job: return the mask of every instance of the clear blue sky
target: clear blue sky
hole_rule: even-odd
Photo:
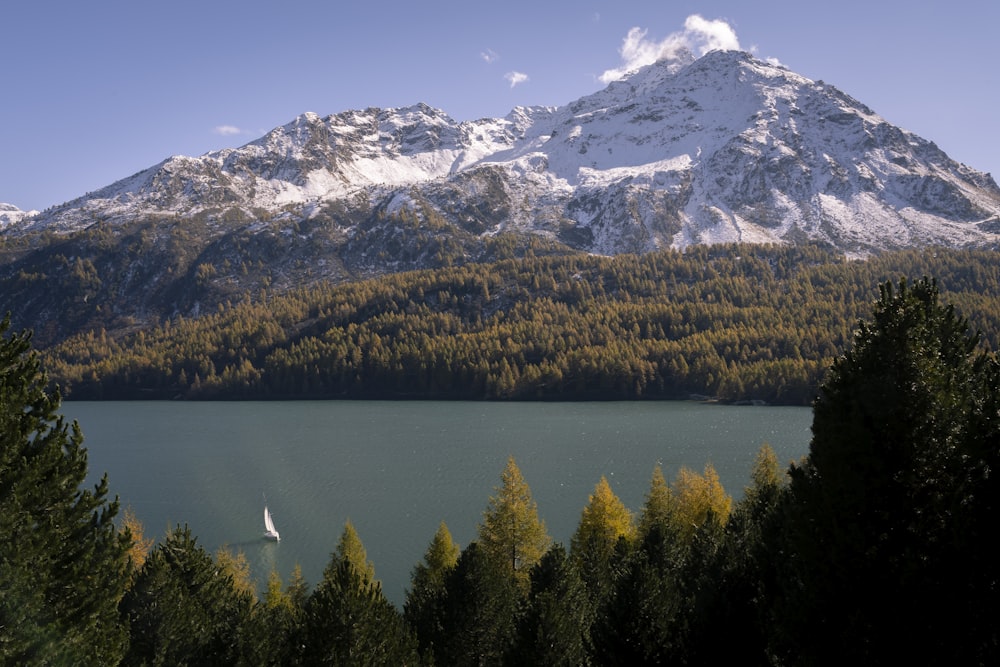
[[[633,27],[632,54],[683,35],[689,15],[724,21],[741,48],[763,58],[774,58],[800,74],[832,84],[863,102],[891,122],[931,140],[957,160],[1000,177],[1000,3],[986,0],[892,3],[852,0],[818,3],[721,0],[641,2],[617,1],[396,2],[173,0],[169,2],[10,0],[0,6],[0,200],[28,211],[58,204],[137,172],[175,154],[196,155],[227,146],[239,146],[309,110],[324,115],[368,106],[395,107],[425,102],[460,120],[504,116],[516,105],[561,105],[604,87],[601,74],[623,66],[622,48]],[[721,23],[692,36],[727,35]]]

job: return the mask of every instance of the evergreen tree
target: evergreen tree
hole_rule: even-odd
[[[603,664],[659,664],[683,662],[687,654],[688,626],[693,620],[693,611],[698,599],[699,585],[706,582],[706,567],[713,562],[723,539],[724,525],[731,507],[731,499],[725,492],[713,467],[708,463],[702,476],[682,467],[672,488],[667,488],[659,466],[655,470],[640,522],[642,532],[637,548],[629,553],[622,566],[616,571],[612,589],[600,611],[592,633],[596,661]]]
[[[151,553],[121,603],[121,612],[131,629],[131,642],[124,663],[130,665],[153,664],[234,664],[240,661],[245,652],[244,626],[249,616],[253,600],[250,595],[235,590],[232,579],[196,541],[188,527],[177,526]]]
[[[445,591],[445,581],[449,573],[456,565],[461,551],[454,542],[446,524],[442,521],[422,561],[414,569],[404,605],[404,618],[416,634],[422,655],[433,655],[435,645],[447,640],[443,635],[442,619]]]
[[[675,643],[679,634],[675,621],[683,608],[683,598],[679,576],[687,550],[678,536],[676,528],[654,524],[628,558],[621,574],[616,578],[612,592],[599,612],[592,629],[594,664],[627,666],[668,664],[676,648]]]
[[[768,642],[770,635],[770,610],[765,601],[774,589],[774,562],[781,558],[781,554],[767,551],[775,530],[775,510],[785,489],[775,453],[767,444],[758,451],[751,474],[752,482],[733,511],[717,549],[701,563],[697,555],[689,559],[688,577],[693,588],[693,597],[687,621],[682,629],[684,638],[681,656],[685,664],[714,664],[771,665]],[[726,641],[719,641],[719,628],[726,628]]]
[[[374,581],[374,564],[368,560],[366,551],[358,534],[351,521],[347,519],[336,549],[336,558],[351,565],[365,581]]]
[[[118,509],[117,499],[109,502],[106,476],[91,490],[80,490],[87,473],[87,456],[80,427],[58,415],[60,394],[46,390],[47,379],[26,333],[8,335],[9,318],[0,319],[0,544],[0,664],[116,664],[126,647],[127,635],[116,608],[128,581],[128,552],[132,542],[127,531],[118,531],[113,521]]]
[[[215,555],[216,563],[223,575],[228,576],[232,581],[233,588],[239,593],[246,595],[256,600],[257,583],[253,580],[250,569],[250,565],[243,550],[233,553],[226,545],[218,549]]]
[[[298,655],[297,644],[301,637],[301,625],[303,609],[294,602],[292,594],[287,590],[283,590],[281,577],[276,570],[272,570],[269,575],[263,601],[254,605],[245,632],[248,645],[247,664],[272,667],[297,664]]]
[[[551,543],[543,521],[538,518],[537,507],[529,488],[513,458],[511,456],[501,476],[501,485],[496,490],[496,495],[491,497],[478,531],[480,547],[484,555],[501,571],[514,578],[523,592],[528,590],[530,568],[539,561]]]
[[[531,587],[524,612],[518,622],[515,643],[505,662],[511,665],[547,665],[580,666],[590,664],[590,629],[594,619],[594,610],[583,582],[561,544],[556,544],[548,550],[541,560],[531,571]]]
[[[499,569],[478,543],[472,542],[463,550],[455,567],[448,572],[445,582],[444,606],[442,616],[442,635],[446,640],[434,646],[434,663],[453,666],[500,665],[512,646],[517,612],[521,596],[514,579],[509,572]]]
[[[861,322],[851,351],[835,362],[814,407],[813,436],[805,464],[792,467],[784,548],[790,555],[780,577],[778,641],[789,661],[818,664],[986,664],[998,661],[999,635],[995,624],[982,619],[995,618],[1000,567],[991,553],[992,536],[983,519],[996,507],[997,477],[986,472],[997,462],[999,418],[996,358],[977,350],[979,338],[951,306],[940,305],[936,283],[925,278],[913,284],[882,284],[871,322]]]
[[[380,583],[374,579],[374,569],[352,524],[347,522],[335,552],[324,571],[323,579],[306,602],[303,645],[304,649],[303,660],[307,664],[360,665],[405,665],[418,663],[416,642],[399,613],[383,595]]]

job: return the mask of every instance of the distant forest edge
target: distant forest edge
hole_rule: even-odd
[[[349,284],[312,286],[281,295],[263,292],[196,318],[177,318],[118,338],[100,330],[77,335],[42,351],[47,372],[70,399],[291,399],[310,398],[588,400],[709,397],[727,402],[760,401],[775,404],[810,404],[833,359],[847,350],[859,318],[869,317],[879,283],[929,275],[937,280],[943,298],[965,315],[989,349],[997,350],[1000,331],[1000,263],[994,251],[937,249],[898,251],[855,262],[820,246],[723,245],[611,257],[584,255],[533,257],[397,274]]]

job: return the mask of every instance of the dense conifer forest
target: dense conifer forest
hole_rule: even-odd
[[[943,250],[897,251],[854,262],[819,246],[757,246],[733,245],[610,257],[574,254],[524,258],[391,275],[356,283],[318,285],[281,295],[264,291],[194,319],[175,317],[156,328],[113,336],[101,330],[82,333],[43,351],[50,377],[73,399],[187,398],[198,399],[386,398],[570,400],[709,397],[724,400],[810,405],[831,362],[848,348],[858,319],[870,315],[872,285],[906,276],[935,275],[944,296],[970,316],[974,327],[986,333],[985,345],[996,350],[1000,328],[1000,266],[993,251]]]
[[[451,665],[783,665],[996,664],[1000,657],[1000,567],[992,549],[1000,492],[1000,362],[951,304],[942,303],[934,280],[881,284],[879,299],[857,327],[847,351],[833,363],[817,393],[809,455],[783,471],[768,447],[761,448],[742,497],[734,503],[709,464],[701,473],[682,468],[669,485],[659,467],[653,471],[644,504],[635,514],[623,505],[604,477],[581,505],[580,519],[569,545],[553,544],[523,473],[511,458],[483,512],[477,536],[469,545],[456,545],[443,522],[414,570],[402,610],[387,602],[357,530],[347,522],[320,581],[311,586],[297,573],[286,583],[273,572],[260,596],[242,553],[207,553],[189,528],[179,526],[154,545],[131,514],[120,517],[106,478],[91,490],[79,489],[88,471],[82,430],[59,417],[60,395],[52,392],[28,333],[9,333],[9,319],[0,323],[0,541],[11,547],[0,550],[0,664]]]

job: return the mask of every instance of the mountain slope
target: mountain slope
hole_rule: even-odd
[[[25,220],[13,228],[70,231],[101,221],[119,223],[141,217],[202,218],[231,226],[264,220],[297,221],[313,218],[332,204],[352,210],[419,209],[414,200],[427,201],[446,221],[480,235],[512,230],[547,235],[582,250],[609,254],[717,242],[795,242],[806,238],[826,242],[849,254],[929,244],[993,246],[1000,223],[1000,190],[990,177],[952,161],[932,143],[896,127],[841,91],[739,52],[712,52],[683,66],[662,61],[562,108],[517,108],[504,118],[459,123],[431,106],[350,111],[322,118],[310,112],[238,149],[225,149],[197,158],[177,156],[101,190]]]

